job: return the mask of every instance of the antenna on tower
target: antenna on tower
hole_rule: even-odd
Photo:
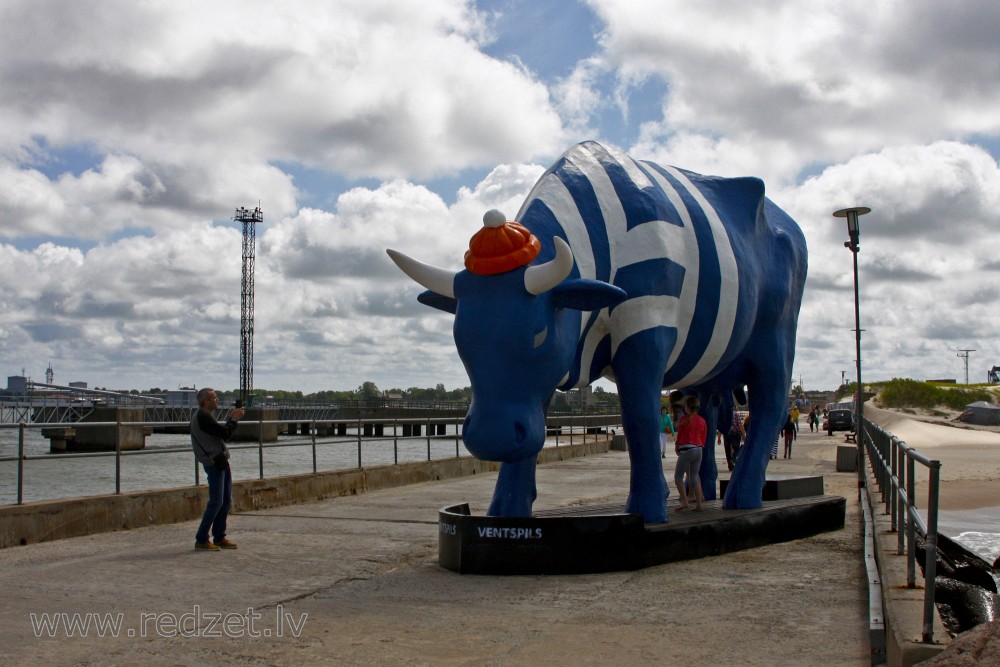
[[[242,223],[243,236],[242,251],[241,327],[240,397],[246,405],[250,405],[253,386],[253,345],[254,323],[254,273],[255,251],[255,224],[264,222],[260,204],[253,211],[242,207],[237,208],[233,220]]]

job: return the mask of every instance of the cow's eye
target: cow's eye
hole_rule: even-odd
[[[547,337],[548,330],[547,326],[544,328],[534,336],[534,348],[540,347],[545,341]]]

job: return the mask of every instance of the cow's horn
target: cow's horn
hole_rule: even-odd
[[[454,285],[455,272],[453,272],[423,263],[392,249],[387,249],[387,253],[397,266],[410,278],[427,289],[448,298],[455,298]]]
[[[536,296],[548,291],[566,279],[572,270],[574,263],[574,259],[572,251],[566,242],[560,237],[554,237],[556,255],[554,259],[541,265],[531,266],[526,270],[524,277],[524,284],[527,291]]]

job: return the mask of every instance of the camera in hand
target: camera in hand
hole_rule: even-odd
[[[237,399],[235,402],[234,406],[237,410],[238,409],[242,408],[244,404],[242,399]]]

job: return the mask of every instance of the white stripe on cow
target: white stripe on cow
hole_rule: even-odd
[[[676,343],[667,362],[664,374],[672,368],[684,347],[697,304],[697,295],[700,271],[700,255],[698,251],[698,243],[693,223],[687,208],[680,196],[671,183],[657,171],[651,169],[651,174],[681,218],[684,227],[679,228],[674,242],[677,248],[673,255],[672,259],[684,267],[685,271],[680,295],[675,302],[676,312],[673,318],[678,329]]]
[[[718,311],[711,337],[706,348],[695,367],[676,384],[680,386],[688,386],[702,379],[715,368],[728,348],[733,332],[738,308],[739,288],[739,276],[735,257],[728,234],[716,211],[700,191],[685,175],[675,168],[668,166],[664,168],[684,186],[701,207],[709,223],[719,260],[721,277]]]
[[[697,244],[689,216],[679,196],[667,185],[672,204],[679,210],[685,223],[684,228],[665,221],[650,221],[628,230],[626,215],[613,184],[604,167],[588,150],[573,150],[569,157],[583,173],[588,175],[602,211],[609,245],[611,273],[609,280],[613,284],[618,268],[652,259],[668,258],[684,267],[687,275],[697,276]],[[693,315],[693,308],[680,309],[677,297],[663,296],[629,300],[615,308],[609,319],[607,309],[601,311],[600,318],[586,335],[581,356],[580,387],[585,384],[597,344],[610,330],[612,357],[623,341],[635,334],[655,326],[677,326],[678,312],[686,315],[688,325]],[[619,151],[607,149],[609,153],[623,168],[639,189],[654,185],[631,159]],[[688,266],[692,260],[696,266]]]
[[[555,175],[550,173],[544,176],[536,185],[529,195],[515,219],[519,221],[532,200],[538,199],[548,207],[566,234],[569,245],[572,250],[581,278],[594,279],[596,275],[594,256],[586,227],[570,193],[561,180]]]
[[[577,387],[586,386],[597,346],[606,335],[611,335],[611,352],[613,357],[622,342],[631,336],[657,326],[672,326],[677,328],[677,339],[663,373],[673,367],[685,345],[696,308],[700,273],[698,243],[690,213],[673,184],[655,169],[650,171],[651,180],[631,158],[616,150],[604,147],[622,167],[638,188],[659,187],[680,216],[682,227],[663,221],[650,221],[628,230],[626,216],[614,186],[602,163],[581,144],[563,156],[590,180],[600,208],[608,241],[610,271],[609,282],[613,282],[619,268],[651,259],[668,258],[685,268],[680,296],[652,296],[630,299],[616,307],[612,316],[604,308],[582,342]],[[682,386],[697,382],[714,369],[726,351],[733,332],[738,303],[739,280],[732,247],[718,214],[693,183],[674,167],[664,168],[690,193],[708,220],[719,258],[722,290],[718,297],[719,309],[711,336],[696,365],[677,385]],[[565,184],[555,174],[547,174],[531,191],[516,219],[520,219],[529,204],[536,199],[547,205],[570,243],[581,278],[596,279],[596,264],[586,225]],[[588,318],[584,318],[581,324],[583,335]]]

